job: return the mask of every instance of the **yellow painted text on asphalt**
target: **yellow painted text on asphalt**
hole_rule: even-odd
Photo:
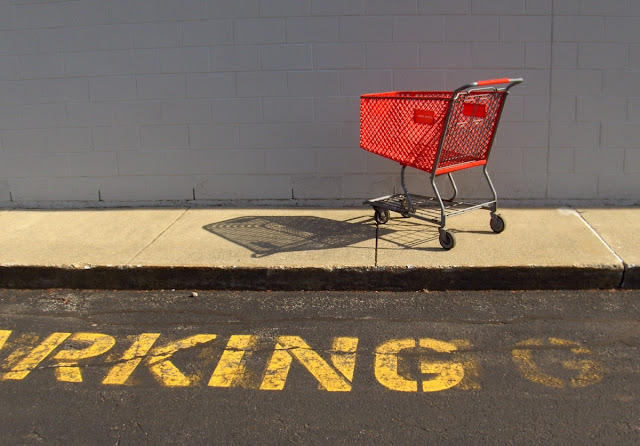
[[[354,371],[358,338],[335,338],[330,356],[333,367],[331,366],[301,338],[296,336],[280,336],[275,349],[268,364],[266,372],[260,388],[262,390],[283,390],[293,358],[297,359],[317,380],[321,390],[347,392],[351,390],[351,382]]]
[[[375,364],[375,374],[378,381],[390,390],[409,392],[418,392],[419,383],[417,379],[409,378],[401,375],[398,365],[401,352],[417,348],[431,350],[438,353],[450,353],[457,350],[456,346],[451,343],[429,338],[422,338],[417,343],[415,339],[396,339],[385,342],[376,349]],[[453,387],[460,383],[464,376],[464,367],[462,363],[445,360],[433,360],[421,355],[419,355],[419,370],[426,375],[435,375],[432,377],[421,381],[421,391],[426,392],[433,392],[445,390]]]
[[[359,338],[336,336],[326,345],[311,344],[301,337],[290,335],[268,340],[249,334],[231,335],[223,349],[217,334],[196,334],[176,340],[164,340],[161,333],[144,333],[119,339],[109,334],[81,332],[56,332],[46,336],[13,333],[9,330],[0,330],[0,358],[5,358],[0,365],[0,381],[19,381],[27,379],[31,372],[50,369],[59,382],[82,383],[84,379],[82,371],[89,363],[106,371],[101,383],[108,386],[137,385],[143,370],[163,387],[185,387],[203,385],[214,388],[246,387],[269,391],[283,391],[296,361],[296,373],[305,373],[315,381],[319,389],[330,392],[351,392],[358,377],[358,370],[369,371],[370,367],[357,366],[359,362],[372,360],[368,354],[358,356]],[[378,343],[373,356],[373,376],[381,388],[401,392],[438,392],[453,389],[479,391],[481,387],[481,363],[472,351],[471,340],[461,339],[447,341],[424,337],[385,340]],[[534,383],[553,388],[581,388],[596,384],[604,378],[605,366],[593,358],[591,351],[572,340],[551,337],[528,339],[515,343],[511,351],[512,360],[521,376]],[[197,363],[185,364],[185,352],[193,352]],[[254,377],[254,384],[246,385],[246,376]],[[109,353],[117,344],[120,354]],[[550,352],[561,358],[549,361]],[[263,358],[257,367],[256,356]]]
[[[512,350],[513,359],[523,376],[530,381],[552,388],[577,388],[590,386],[597,383],[603,379],[605,370],[604,366],[599,362],[589,359],[579,359],[591,353],[589,349],[582,347],[577,343],[570,340],[551,337],[546,340],[534,338],[519,342],[516,349]],[[575,376],[564,378],[555,376],[542,370],[535,358],[536,355],[540,356],[550,351],[558,351],[559,349],[569,352],[575,358],[559,361],[563,368],[571,372]]]

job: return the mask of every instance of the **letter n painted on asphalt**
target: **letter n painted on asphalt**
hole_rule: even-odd
[[[418,347],[434,351],[438,353],[450,353],[457,350],[455,344],[428,338],[422,338],[417,343],[415,339],[394,339],[386,342],[377,347],[375,357],[375,377],[382,385],[391,390],[407,392],[418,392],[418,380],[403,376],[399,371],[399,357],[401,352]],[[434,378],[422,380],[422,392],[434,392],[449,389],[461,382],[464,376],[464,367],[462,363],[444,360],[432,360],[420,354],[419,362],[421,374],[434,375]]]
[[[333,367],[329,364],[301,338],[297,336],[280,336],[267,367],[260,389],[265,390],[283,390],[293,358],[297,359],[318,381],[320,389],[331,391],[347,392],[351,390],[357,350],[358,338],[342,337],[335,338],[333,344],[330,356]]]

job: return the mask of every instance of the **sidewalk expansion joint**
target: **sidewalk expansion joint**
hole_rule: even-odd
[[[582,221],[592,232],[600,241],[617,259],[623,267],[621,279],[618,288],[622,288],[624,283],[626,274],[628,271],[628,265],[602,237],[589,223],[582,215],[580,211],[576,209],[573,209]]]
[[[134,263],[136,258],[152,245],[164,234],[179,220],[188,212],[189,208],[187,208],[170,224],[162,231],[149,243],[145,246],[132,257],[129,262],[130,264]]]

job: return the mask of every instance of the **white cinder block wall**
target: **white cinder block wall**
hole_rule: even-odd
[[[541,200],[619,200],[640,202],[640,0],[4,0],[0,0],[0,202],[58,201],[243,200],[355,200],[389,193],[398,188],[399,166],[359,148],[359,94],[378,91],[452,89],[468,81],[505,76],[526,78],[509,99],[489,166],[499,193],[504,198]],[[466,171],[460,176],[464,190],[475,194],[475,173]],[[423,176],[412,173],[411,184],[424,186]]]

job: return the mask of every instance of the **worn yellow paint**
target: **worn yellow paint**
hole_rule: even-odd
[[[11,335],[12,331],[10,330],[0,330],[0,350],[3,348],[9,336]]]
[[[136,337],[132,345],[123,355],[119,363],[112,367],[102,383],[106,385],[124,385],[134,371],[151,348],[161,333],[144,333]]]
[[[475,354],[469,351],[472,347],[471,341],[464,339],[457,339],[449,341],[457,347],[459,352],[456,356],[462,364],[464,369],[464,379],[458,384],[457,389],[464,390],[481,390],[481,365]]]
[[[401,376],[398,370],[398,359],[400,352],[418,347],[433,350],[439,353],[452,353],[458,349],[453,343],[427,338],[423,338],[418,341],[410,338],[406,339],[393,339],[386,342],[377,347],[374,366],[376,379],[384,386],[390,390],[406,392],[418,392],[418,381]],[[453,387],[460,383],[464,377],[464,366],[461,362],[447,361],[434,361],[420,356],[420,371],[424,374],[432,374],[437,376],[422,381],[422,391],[427,392],[442,391]]]
[[[171,387],[178,386],[190,386],[191,380],[182,373],[170,360],[173,355],[179,351],[193,347],[199,344],[210,342],[218,336],[214,334],[198,334],[167,344],[166,346],[154,348],[147,359],[147,363],[151,372],[158,380],[163,385]]]
[[[3,380],[22,380],[64,341],[72,334],[70,333],[63,333],[57,332],[52,334],[41,343],[33,349],[13,367],[9,372],[5,373],[2,377]]]
[[[533,382],[544,385],[549,387],[560,388],[564,387],[565,383],[562,379],[551,376],[540,371],[533,358],[533,354],[531,349],[514,349],[512,352],[512,359],[519,369],[521,374],[527,379]],[[540,347],[544,345],[543,340],[532,338],[518,343],[515,346],[524,347]]]
[[[23,334],[19,335],[14,335],[13,343],[17,348],[9,354],[2,364],[2,369],[7,369],[11,370],[15,366],[33,350],[33,346],[38,345],[41,341],[41,337],[34,334]]]
[[[282,390],[284,387],[292,361],[292,357],[281,344],[277,344],[267,366],[260,388],[260,390]]]
[[[577,343],[573,341],[554,337],[549,337],[548,339],[550,344],[570,348],[573,353],[580,354],[586,354],[591,353],[589,349],[582,347]]]
[[[413,339],[392,339],[380,345],[376,348],[374,367],[376,379],[384,386],[390,390],[406,392],[417,392],[418,388],[418,381],[402,377],[398,372],[398,354],[403,350],[415,348],[417,342]]]
[[[517,348],[512,351],[512,357],[514,362],[518,367],[522,375],[527,379],[535,383],[554,388],[575,388],[586,387],[597,383],[603,379],[605,371],[605,367],[599,362],[592,360],[573,360],[563,361],[562,365],[566,370],[577,370],[579,375],[568,380],[557,377],[544,372],[539,368],[535,361],[532,348],[540,348],[546,345],[544,339],[532,338],[517,343],[516,346],[524,348]],[[584,355],[592,353],[589,349],[582,347],[576,342],[569,340],[552,337],[548,339],[549,344],[568,348],[574,355]]]
[[[412,339],[389,339],[376,348],[374,362],[375,377],[383,386],[391,390],[405,392],[437,392],[455,387],[465,390],[480,390],[480,362],[473,356],[470,340],[460,339],[447,342],[430,338]],[[331,348],[321,355],[298,336],[280,336],[268,361],[260,389],[265,390],[283,390],[295,358],[318,382],[320,389],[335,392],[351,392],[357,356],[358,337],[337,337],[333,339]],[[574,341],[553,337],[528,339],[517,343],[512,350],[512,358],[523,377],[535,383],[554,388],[579,388],[594,385],[603,379],[606,370],[603,364],[589,357],[593,352]],[[67,382],[83,382],[79,361],[103,355],[117,343],[113,336],[99,333],[71,333],[55,332],[42,341],[35,335],[20,337],[19,343],[36,347],[20,348],[10,354],[3,365],[10,370],[0,376],[0,380],[22,380],[51,354],[56,362],[55,371],[57,380]],[[198,334],[153,348],[161,333],[142,333],[134,338],[131,345],[114,364],[102,382],[106,385],[125,385],[142,361],[155,378],[164,386],[190,386],[200,381],[200,374],[188,377],[173,364],[172,358],[177,352],[217,339],[215,334]],[[208,382],[210,387],[231,387],[239,384],[249,371],[246,369],[247,355],[256,351],[259,339],[256,335],[232,335]],[[536,362],[536,355],[549,349],[560,349],[573,357],[558,363],[567,371],[556,376],[543,370],[542,362]],[[426,376],[417,379],[401,369],[401,358],[414,358],[414,369]],[[4,348],[13,331],[0,329],[0,349]],[[66,340],[83,344],[79,347],[65,344],[60,351],[55,352]],[[212,360],[211,352],[204,349],[202,353]]]
[[[256,336],[248,335],[235,335],[231,336],[214,372],[209,381],[208,385],[214,387],[231,387],[237,379],[241,378],[245,372],[245,367],[243,361],[246,352],[255,349],[258,339]]]
[[[354,352],[357,347],[357,338],[334,338],[331,360],[338,371],[333,368],[299,336],[279,336],[277,342],[276,347],[267,366],[263,380],[260,387],[261,390],[283,390],[293,358],[297,359],[318,381],[320,389],[334,392],[347,392],[351,390],[351,379],[353,375],[355,364]]]
[[[449,361],[427,361],[423,356],[420,361],[420,369],[423,374],[434,374],[436,376],[428,380],[423,380],[422,384],[423,392],[433,392],[445,390],[454,387],[461,382],[464,377],[464,367],[462,363]],[[452,353],[458,349],[454,344],[438,340],[426,338],[422,338],[419,342],[420,347],[433,350],[439,353]]]
[[[580,372],[577,377],[571,378],[570,382],[570,386],[574,388],[586,387],[595,384],[603,379],[605,372],[605,366],[598,362],[591,360],[572,360],[562,362],[564,368],[571,370],[576,370]],[[549,337],[549,340],[552,344],[573,347],[571,350],[574,354],[587,354],[591,353],[589,349],[582,347],[577,343],[568,340]]]
[[[56,376],[59,381],[70,382],[82,382],[82,377],[80,369],[78,366],[78,360],[95,357],[103,354],[110,350],[115,344],[115,338],[106,334],[94,333],[75,333],[69,340],[73,342],[90,343],[88,347],[81,349],[71,348],[60,351],[52,358],[60,363],[56,369]]]
[[[355,368],[357,345],[358,347],[358,338],[352,337],[336,337],[334,340],[330,357],[333,365],[349,382],[352,382]]]

